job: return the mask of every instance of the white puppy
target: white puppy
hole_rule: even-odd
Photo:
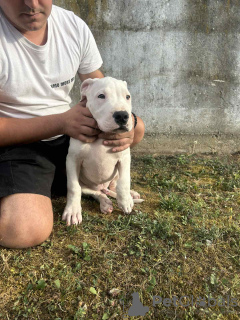
[[[138,193],[130,190],[130,148],[123,151],[115,153],[111,152],[112,147],[103,145],[103,139],[98,139],[92,143],[84,143],[78,140],[71,138],[66,162],[67,174],[67,203],[63,214],[62,219],[67,221],[67,225],[78,224],[82,222],[81,203],[81,193],[93,196],[100,202],[100,210],[104,213],[112,212],[113,208],[111,200],[107,196],[107,194],[117,198],[118,207],[122,209],[124,213],[131,213],[134,202],[142,202]],[[87,97],[87,106],[97,122],[99,129],[104,132],[119,132],[130,131],[133,127],[131,112],[131,99],[126,82],[109,77],[99,79],[88,79],[84,81],[81,87],[81,92],[82,98]]]

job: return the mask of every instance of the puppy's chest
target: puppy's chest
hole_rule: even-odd
[[[112,147],[107,147],[102,144],[102,140],[99,139],[98,141],[88,145],[88,146],[83,152],[82,157],[83,159],[81,167],[81,173],[89,177],[94,178],[98,180],[105,180],[112,176],[112,175],[116,173],[116,167],[118,162],[121,157],[121,153],[112,153],[111,150]]]

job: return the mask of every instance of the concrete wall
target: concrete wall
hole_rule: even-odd
[[[240,116],[239,83],[240,75],[240,2],[236,0],[75,0],[69,1],[55,0],[54,3],[74,12],[87,22],[95,37],[104,61],[103,72],[107,75],[126,80],[133,98],[133,109],[144,121],[146,125],[146,136],[138,151],[148,150],[152,152],[172,153],[177,152],[235,152],[239,150]],[[74,102],[78,100],[78,88],[74,88],[73,97]]]

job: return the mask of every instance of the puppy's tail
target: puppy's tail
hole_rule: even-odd
[[[108,189],[103,189],[100,191],[107,195],[113,198],[116,198],[116,192],[113,191]],[[133,199],[133,202],[136,203],[141,203],[145,200],[141,199]]]

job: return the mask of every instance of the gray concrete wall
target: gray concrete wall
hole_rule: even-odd
[[[168,153],[181,152],[237,152],[240,148],[238,136],[240,135],[240,92],[239,88],[240,70],[240,2],[236,0],[75,0],[69,1],[55,0],[54,3],[74,12],[87,22],[95,37],[104,61],[103,72],[107,75],[127,80],[133,100],[133,109],[144,121],[146,125],[146,136],[138,151],[144,151]],[[73,98],[74,102],[78,100],[78,81],[73,92]]]

